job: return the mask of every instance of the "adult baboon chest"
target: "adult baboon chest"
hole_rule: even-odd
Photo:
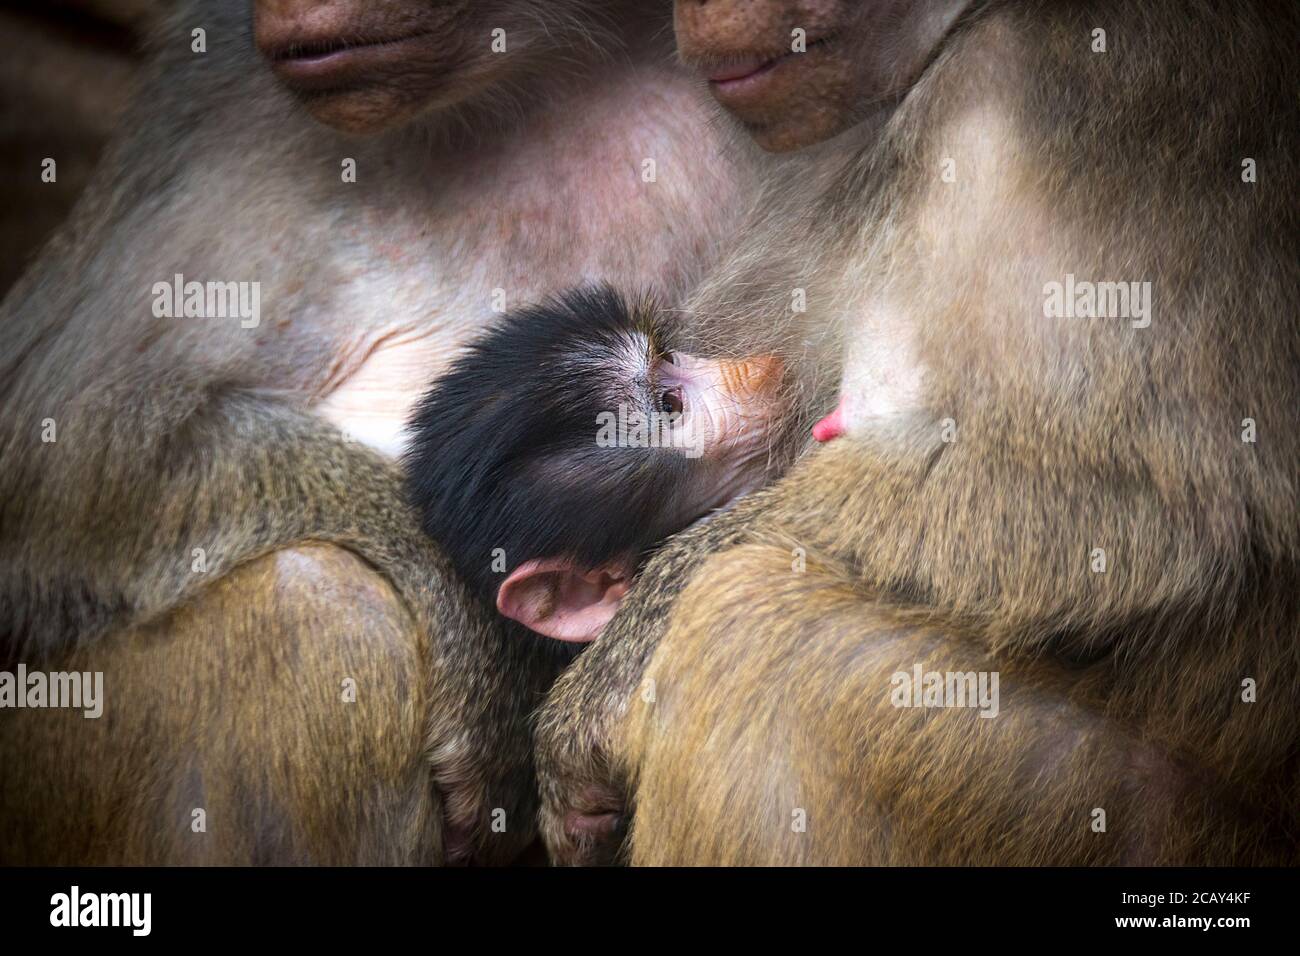
[[[678,301],[735,231],[749,180],[746,157],[723,157],[723,132],[709,130],[703,94],[675,69],[649,66],[548,100],[524,119],[462,135],[417,126],[366,139],[342,135],[286,108],[266,75],[243,80],[244,95],[206,117],[200,127],[173,131],[203,163],[180,163],[163,183],[139,183],[153,194],[126,214],[134,252],[126,262],[109,246],[97,250],[105,267],[119,276],[104,307],[124,320],[149,306],[148,292],[157,281],[258,284],[258,319],[158,317],[149,347],[167,350],[175,364],[225,355],[242,385],[279,390],[308,403],[353,438],[391,455],[401,452],[403,427],[415,398],[474,334],[505,311],[586,281],[660,290],[669,306]],[[268,141],[264,130],[273,123],[279,132]]]
[[[349,215],[330,238],[326,267],[334,275],[315,285],[328,298],[334,346],[333,360],[304,385],[319,402],[320,411],[354,437],[383,451],[396,454],[404,443],[400,434],[416,396],[475,334],[510,309],[532,303],[561,289],[586,283],[608,282],[622,289],[663,288],[672,303],[696,280],[702,251],[722,243],[733,213],[718,203],[736,184],[718,178],[709,197],[687,180],[685,168],[708,162],[697,144],[673,142],[652,115],[634,118],[587,116],[575,122],[549,117],[505,144],[482,148],[433,171],[405,168],[394,183],[350,204]],[[582,108],[599,113],[613,105],[599,100]],[[313,308],[310,296],[299,306]]]

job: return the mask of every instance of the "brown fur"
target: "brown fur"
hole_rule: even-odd
[[[1215,858],[1214,833],[1249,819],[1221,784],[1197,778],[1166,751],[1131,735],[1126,722],[1108,720],[1086,682],[1068,680],[1058,668],[1016,655],[993,656],[978,636],[928,620],[924,612],[890,606],[861,593],[852,577],[815,563],[803,574],[790,574],[790,549],[748,544],[710,560],[681,597],[669,632],[645,672],[658,684],[656,705],[633,704],[624,730],[639,756],[631,782],[638,801],[630,855],[641,864],[908,864],[960,865],[984,857],[995,834],[1001,864],[1207,862]],[[890,702],[891,675],[920,663],[926,671],[1000,671],[1000,714],[986,720],[974,709],[896,710]],[[1256,861],[1269,859],[1254,831],[1235,835]],[[1106,833],[1094,833],[1088,825],[1095,807],[1106,810]],[[716,636],[739,630],[745,632],[744,653]],[[1009,806],[1032,795],[1035,813],[1009,813]],[[676,735],[685,721],[698,721],[710,732]],[[796,808],[809,814],[806,832],[792,827]]]
[[[151,624],[116,633],[91,651],[60,660],[58,668],[103,670],[105,703],[102,718],[85,720],[79,711],[22,710],[7,714],[0,747],[6,766],[23,768],[3,777],[3,862],[72,865],[172,863],[246,865],[260,863],[432,863],[442,859],[440,797],[430,779],[432,750],[452,744],[429,714],[447,675],[429,672],[429,640],[392,586],[352,554],[329,545],[307,545],[248,562],[203,591],[196,601]],[[206,833],[191,830],[193,809],[206,810]],[[356,703],[343,702],[344,678],[357,681]],[[135,753],[130,741],[149,742]],[[507,860],[516,846],[499,848]],[[512,841],[532,828],[525,822]]]
[[[788,320],[793,350],[815,369],[819,329],[846,351],[819,352],[856,406],[847,436],[807,457],[784,481],[673,543],[654,559],[605,634],[556,685],[538,726],[546,837],[560,860],[609,859],[612,850],[573,835],[565,816],[590,792],[629,793],[632,862],[897,863],[1295,863],[1300,634],[1300,438],[1289,421],[1300,400],[1300,343],[1294,321],[1297,158],[1285,135],[1297,126],[1294,61],[1281,38],[1297,35],[1296,15],[1267,5],[994,4],[968,18],[882,128],[823,191],[801,244],[760,234],[721,276],[752,275],[756,281],[719,297],[708,283],[695,302],[702,332],[750,349],[739,315],[776,314],[799,271],[810,285],[808,315]],[[1004,714],[986,721],[965,710],[904,711],[888,706],[888,675],[919,661],[932,669],[993,669],[1005,674]],[[1081,279],[1153,281],[1154,316],[1145,330],[1120,319],[1044,319],[1042,286],[1070,271]],[[890,392],[878,366],[883,354],[890,370],[919,369],[919,389]],[[1092,27],[1107,27],[1110,53],[1088,51]],[[1107,810],[1108,833],[1091,833],[1090,808]],[[808,809],[808,833],[790,833],[790,812]],[[1255,157],[1260,181],[1242,183],[1240,160]],[[1240,440],[1242,418],[1258,421],[1258,442]],[[1091,548],[1106,548],[1107,572],[1090,570]],[[956,159],[957,183],[939,179],[942,158]],[[637,695],[652,676],[658,702],[647,708]],[[1243,679],[1257,681],[1259,702],[1242,702]],[[807,552],[808,570],[793,571],[794,548]],[[956,442],[941,440],[944,419],[956,422]]]
[[[12,852],[26,862],[221,862],[502,860],[528,837],[535,805],[527,719],[565,652],[473,617],[461,588],[407,506],[393,459],[342,435],[327,407],[379,355],[404,357],[425,383],[492,314],[492,289],[503,286],[512,304],[534,300],[592,274],[629,288],[658,287],[678,299],[728,240],[747,161],[724,162],[699,90],[669,63],[662,16],[576,3],[509,2],[491,7],[521,54],[487,92],[479,83],[488,34],[440,36],[434,55],[463,50],[467,72],[433,84],[420,61],[385,89],[424,97],[341,99],[346,115],[321,113],[347,136],[312,120],[255,54],[248,5],[195,1],[176,10],[155,39],[153,57],[120,137],[69,223],[3,304],[0,398],[0,659],[56,671],[75,665],[105,672],[111,712],[102,725],[46,710],[0,721],[8,774],[0,815],[30,828]],[[151,286],[179,272],[189,280],[262,282],[262,324],[242,330],[237,320],[154,317]],[[261,4],[366,19],[418,16],[441,30],[449,5],[402,3]],[[305,545],[327,546],[320,576],[288,571]],[[185,812],[209,800],[209,842],[190,842]],[[356,667],[359,705],[338,706],[339,682]],[[189,30],[198,21],[207,29],[208,53],[191,54]],[[357,183],[340,181],[342,158],[357,159]],[[505,838],[490,829],[492,809],[507,810]],[[640,181],[642,158],[659,163],[656,183]],[[45,418],[56,420],[57,442],[40,441]],[[194,571],[194,548],[204,549],[207,571]],[[437,835],[448,824],[457,832],[451,849]]]

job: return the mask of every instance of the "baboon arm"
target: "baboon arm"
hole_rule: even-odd
[[[612,863],[621,826],[603,833],[581,823],[624,811],[626,782],[612,745],[614,734],[641,682],[649,662],[672,615],[674,603],[693,572],[714,552],[741,540],[762,493],[744,499],[735,507],[678,535],[643,568],[622,608],[601,634],[556,680],[539,712],[534,737],[538,782],[542,798],[541,833],[553,860],[566,863]]]
[[[404,506],[398,469],[361,446],[345,442],[337,430],[298,407],[242,388],[179,382],[99,386],[59,407],[58,441],[43,444],[28,428],[10,436],[0,488],[0,626],[11,655],[31,661],[165,613],[245,560],[310,539],[341,543],[384,571],[404,595],[419,585],[424,567],[439,560],[435,548],[420,536]]]

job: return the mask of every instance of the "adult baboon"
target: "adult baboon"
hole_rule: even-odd
[[[784,349],[801,376],[805,425],[836,402],[844,435],[804,458],[783,481],[677,539],[653,559],[614,620],[553,689],[538,730],[544,835],[561,861],[610,859],[633,812],[626,857],[635,863],[1250,863],[1297,860],[1300,523],[1298,519],[1300,339],[1295,321],[1297,196],[1296,9],[1268,4],[987,3],[677,2],[677,32],[682,51],[711,77],[720,98],[768,148],[792,149],[867,121],[879,132],[830,155],[827,178],[748,231],[749,242],[691,302],[702,337],[741,351]],[[998,716],[895,691],[914,674],[1001,676]],[[793,30],[821,43],[786,57]]]
[[[588,279],[682,295],[729,239],[743,204],[746,160],[709,121],[707,97],[670,60],[664,10],[629,2],[262,0],[249,5],[193,1],[170,16],[123,135],[68,226],[4,303],[0,385],[0,658],[34,668],[104,672],[104,717],[47,710],[5,712],[0,727],[0,799],[0,842],[6,862],[399,862],[509,859],[535,832],[527,717],[557,665],[553,649],[503,635],[473,610],[405,503],[395,462],[408,414],[426,383],[494,313]]]

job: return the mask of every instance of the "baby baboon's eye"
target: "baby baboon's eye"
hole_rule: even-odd
[[[660,400],[660,409],[664,412],[670,414],[681,414],[684,410],[684,405],[682,397],[682,392],[680,388],[675,388],[664,391],[661,395]]]
[[[677,359],[675,353],[671,352],[667,352],[662,355],[662,360],[668,364],[673,365],[677,365]]]

